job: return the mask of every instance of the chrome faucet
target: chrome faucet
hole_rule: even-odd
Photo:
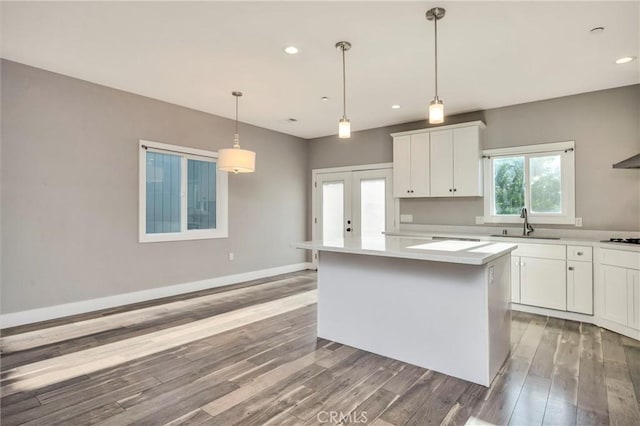
[[[529,224],[528,219],[527,209],[526,208],[522,208],[520,218],[524,218],[523,231],[523,236],[529,236],[534,230],[534,228]]]

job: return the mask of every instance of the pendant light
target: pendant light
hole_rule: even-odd
[[[341,41],[335,44],[336,48],[342,52],[343,88],[343,117],[339,120],[338,137],[341,138],[351,138],[350,122],[346,115],[346,79],[345,56],[345,52],[351,48],[351,43],[345,41]]]
[[[434,21],[435,37],[435,96],[429,106],[429,124],[438,124],[444,122],[444,106],[442,101],[438,97],[438,53],[437,30],[437,22],[445,16],[445,9],[440,7],[430,9],[426,13],[426,18],[430,21]]]
[[[249,150],[241,149],[240,145],[238,127],[238,99],[242,96],[241,92],[235,91],[231,93],[236,99],[235,131],[233,148],[219,150],[218,165],[218,169],[222,171],[238,173],[250,173],[255,171],[255,152]]]

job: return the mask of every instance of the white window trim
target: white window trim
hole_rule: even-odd
[[[153,242],[176,241],[222,238],[228,238],[228,173],[217,170],[216,176],[216,228],[204,230],[186,230],[187,214],[187,199],[185,189],[187,182],[187,170],[186,163],[188,159],[203,159],[217,160],[218,156],[217,152],[203,150],[162,143],[144,140],[139,140],[139,243]],[[146,234],[146,154],[147,150],[157,152],[165,152],[169,151],[182,156],[181,179],[182,190],[181,199],[181,232]]]
[[[528,182],[528,161],[525,165],[525,205],[529,211],[529,222],[536,224],[575,224],[575,141],[561,142],[495,149],[483,150],[484,186],[485,193],[484,202],[484,223],[521,223],[522,220],[519,215],[493,215],[494,208],[493,165],[491,158],[523,155],[528,157],[541,156],[551,153],[561,153],[562,195],[562,205],[567,207],[562,214],[534,214],[530,212],[530,194]]]

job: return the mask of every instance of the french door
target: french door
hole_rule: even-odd
[[[377,236],[394,227],[395,216],[394,203],[392,192],[392,171],[390,167],[363,170],[341,171],[332,171],[314,170],[313,195],[314,199],[313,214],[313,239],[322,239],[326,241]]]

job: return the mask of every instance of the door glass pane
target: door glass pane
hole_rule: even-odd
[[[147,151],[146,156],[146,230],[147,234],[158,233],[180,232],[180,225],[181,221],[180,214],[180,194],[181,156]]]
[[[202,229],[216,229],[216,162],[202,161],[188,159],[187,204],[188,215],[187,226],[187,230]]]
[[[385,230],[385,179],[369,179],[360,181],[361,191],[361,215],[360,219],[361,227],[361,237],[376,236],[380,236]]]
[[[530,163],[531,213],[556,213],[558,214],[562,212],[561,175],[561,162],[560,155],[553,155],[549,156],[535,157],[530,158]]]
[[[519,214],[525,205],[524,200],[524,157],[509,157],[505,158],[497,158],[493,160],[493,166],[494,174],[493,178],[494,188],[494,203],[495,215],[514,215]]]
[[[325,182],[322,186],[322,220],[323,240],[332,240],[344,238],[343,230],[344,224],[344,182]]]

